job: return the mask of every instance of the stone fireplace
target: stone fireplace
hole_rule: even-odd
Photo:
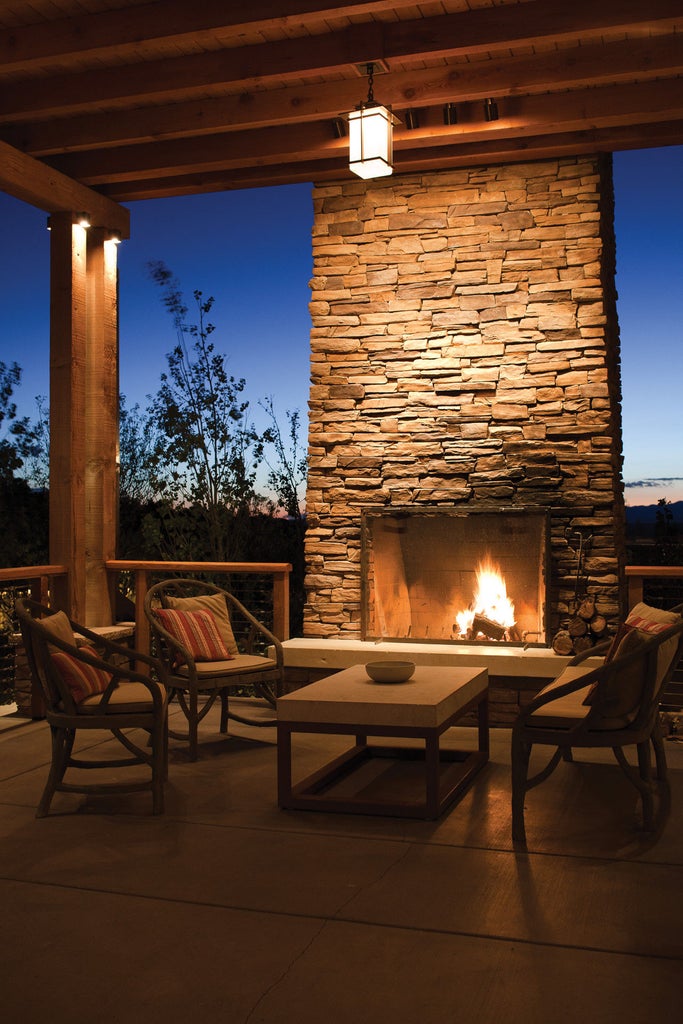
[[[388,585],[403,593],[388,628],[369,562],[376,543],[397,553],[401,524],[419,531],[427,519],[441,530],[485,525],[486,543],[500,558],[513,558],[511,549],[533,551],[533,567],[522,581],[518,604],[528,604],[510,642],[546,642],[588,594],[612,627],[622,612],[623,492],[621,483],[620,371],[614,280],[613,208],[610,158],[570,157],[527,164],[422,173],[373,181],[344,181],[315,188],[305,637],[353,639],[385,634],[413,638],[417,632],[452,643],[455,639],[450,608],[445,619],[427,624],[415,609],[427,600],[435,610],[443,579],[439,582],[439,558],[431,568],[427,590],[412,546],[393,564],[394,577],[379,595],[385,606]],[[473,565],[452,566],[467,584],[461,597],[468,600]],[[533,525],[531,536],[515,537],[522,512]],[[368,526],[383,527],[369,541]],[[510,567],[522,573],[523,558]]]
[[[361,638],[470,643],[546,643],[545,583],[548,569],[548,524],[546,511],[514,508],[467,509],[417,508],[364,509],[361,518]]]

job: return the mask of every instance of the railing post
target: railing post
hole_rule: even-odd
[[[144,613],[144,599],[149,586],[149,572],[143,568],[137,568],[135,572],[135,648],[143,654],[149,655],[151,650],[150,633],[149,624]]]
[[[289,639],[289,622],[290,618],[289,597],[289,575],[287,571],[273,573],[273,634],[282,641]]]
[[[643,601],[644,591],[644,577],[634,575],[628,577],[627,581],[628,585],[628,608],[631,609],[637,604]]]

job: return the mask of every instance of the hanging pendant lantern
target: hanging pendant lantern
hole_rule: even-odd
[[[389,109],[375,101],[373,93],[373,80],[374,64],[368,64],[367,69],[369,86],[367,102],[361,104],[347,115],[349,130],[349,169],[363,179],[368,179],[390,175],[393,171],[393,125],[399,122]]]

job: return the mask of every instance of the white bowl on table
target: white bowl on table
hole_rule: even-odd
[[[365,668],[368,675],[374,682],[381,683],[400,683],[405,682],[411,678],[415,670],[415,666],[414,662],[399,660],[386,660],[382,661],[374,661],[366,663]]]

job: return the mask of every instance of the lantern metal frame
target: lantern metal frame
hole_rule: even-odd
[[[391,175],[393,171],[393,126],[401,122],[390,109],[375,100],[373,90],[374,64],[367,64],[368,83],[368,99],[346,115],[349,129],[349,169],[363,179],[369,179]]]

